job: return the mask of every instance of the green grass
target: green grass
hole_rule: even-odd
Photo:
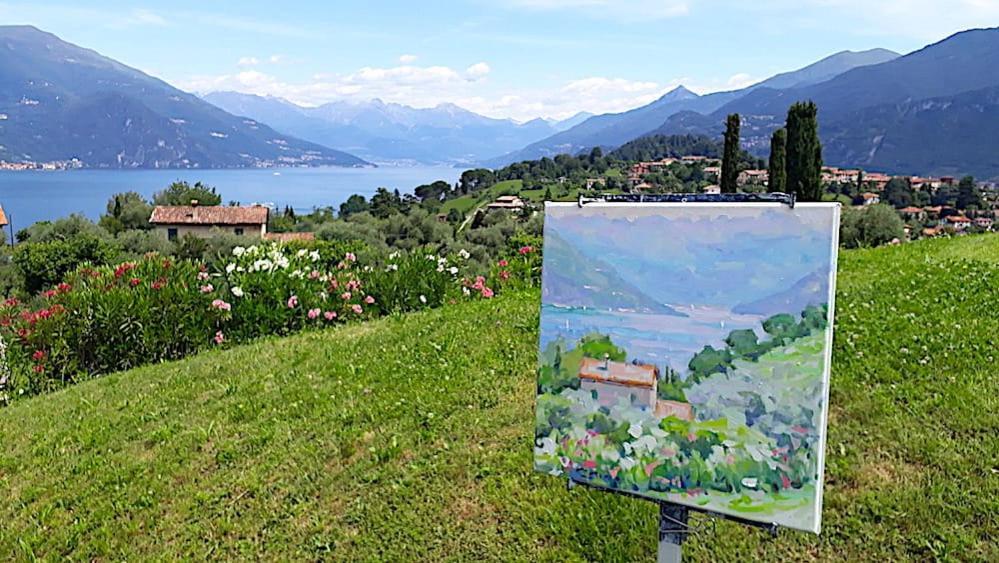
[[[657,519],[653,503],[579,488],[569,492],[556,478],[531,472],[538,294],[534,292],[239,347],[93,380],[53,394],[28,399],[0,412],[0,559],[123,559],[548,560],[652,560],[655,548]],[[995,367],[999,344],[999,238],[992,236],[930,241],[888,248],[847,252],[841,255],[822,536],[782,531],[777,539],[737,524],[694,518],[702,530],[684,548],[686,561],[999,559],[999,382]]]

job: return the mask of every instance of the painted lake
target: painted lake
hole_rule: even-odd
[[[385,167],[375,168],[293,168],[271,169],[187,170],[93,170],[16,172],[0,171],[0,201],[17,230],[39,221],[56,219],[76,212],[96,220],[113,194],[126,191],[136,191],[148,197],[176,180],[201,181],[217,188],[224,202],[237,201],[243,204],[262,203],[283,207],[288,204],[298,211],[309,211],[314,207],[337,206],[355,192],[369,197],[379,186],[410,193],[416,186],[436,180],[456,181],[463,169],[439,166]]]
[[[761,323],[765,317],[754,315],[739,315],[723,309],[697,306],[673,306],[688,316],[681,316],[562,307],[545,304],[542,308],[541,319],[542,350],[556,336],[563,337],[571,348],[582,337],[595,332],[609,336],[614,344],[626,350],[629,360],[636,359],[642,362],[659,366],[667,365],[685,374],[690,359],[706,345],[723,348],[725,339],[733,329],[752,329],[763,337]]]

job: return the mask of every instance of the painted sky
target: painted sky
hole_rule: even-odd
[[[619,276],[659,302],[680,307],[692,305],[728,308],[762,299],[787,291],[804,278],[817,275],[828,277],[833,243],[832,206],[798,206],[793,210],[780,206],[755,206],[724,207],[690,204],[682,206],[589,205],[581,209],[575,205],[549,206],[546,229],[551,229],[583,255],[611,264]]]
[[[0,24],[31,24],[162,78],[183,89],[199,92],[223,89],[279,96],[311,106],[334,100],[379,98],[425,108],[447,101],[487,115],[525,120],[539,116],[563,118],[584,110],[596,113],[626,110],[649,102],[680,83],[701,93],[745,86],[774,74],[803,66],[835,52],[880,47],[906,53],[966,28],[992,26],[999,22],[999,2],[992,0],[672,0],[470,0],[442,2],[377,1],[359,2],[280,2],[248,0],[234,4],[186,0],[156,1],[93,0],[88,3],[0,1]]]

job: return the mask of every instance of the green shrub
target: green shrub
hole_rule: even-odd
[[[105,241],[92,235],[80,234],[64,240],[51,240],[18,245],[15,249],[13,259],[23,281],[23,289],[29,293],[35,293],[59,283],[67,273],[86,263],[102,266],[112,260],[116,253],[113,247]]]

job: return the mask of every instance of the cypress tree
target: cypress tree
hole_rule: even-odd
[[[785,192],[787,185],[786,156],[786,142],[787,140],[786,129],[780,128],[775,130],[772,136],[768,172],[768,186],[770,192]]]
[[[788,191],[795,194],[798,201],[820,201],[822,194],[821,177],[822,157],[818,131],[817,108],[814,102],[796,102],[789,108],[786,127],[786,179]]]
[[[740,116],[737,114],[732,114],[728,116],[726,124],[726,131],[724,137],[724,148],[720,184],[720,191],[723,193],[735,193],[737,190],[738,168],[738,157],[740,149]]]

